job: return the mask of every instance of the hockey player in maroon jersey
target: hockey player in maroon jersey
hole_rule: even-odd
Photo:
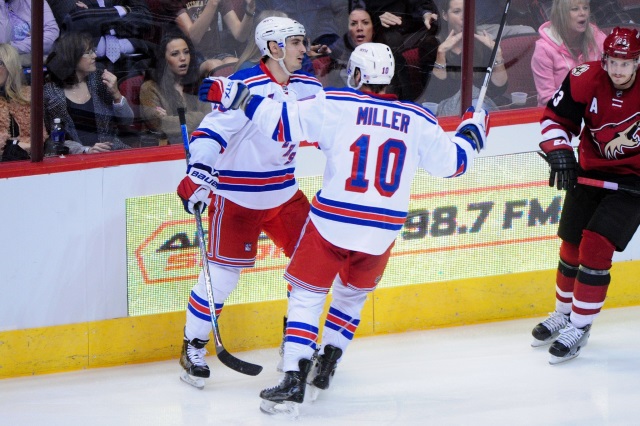
[[[542,142],[540,146],[550,167],[550,185],[567,191],[562,211],[558,232],[561,242],[557,274],[555,311],[532,331],[534,347],[551,343],[549,363],[555,364],[575,358],[587,343],[593,321],[602,308],[610,281],[610,270],[614,252],[624,250],[640,224],[640,197],[623,192],[577,184],[577,176],[640,187],[640,83],[636,80],[640,53],[640,35],[637,29],[615,28],[604,41],[602,60],[584,63],[571,71],[547,105],[541,120]],[[578,163],[570,142],[572,137],[579,135]]]

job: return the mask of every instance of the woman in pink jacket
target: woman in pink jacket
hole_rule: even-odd
[[[550,16],[550,21],[544,23],[539,29],[540,38],[536,43],[531,65],[538,96],[538,106],[544,106],[559,87],[569,71],[581,63],[600,59],[602,54],[602,46],[606,35],[590,22],[590,11],[589,0],[553,0]]]

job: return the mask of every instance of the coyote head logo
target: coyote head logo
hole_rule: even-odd
[[[622,122],[613,124],[608,124],[598,129],[593,129],[591,132],[594,141],[598,147],[602,156],[607,159],[618,159],[635,155],[640,154],[640,112]]]

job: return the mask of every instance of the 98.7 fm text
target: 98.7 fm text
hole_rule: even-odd
[[[556,196],[548,205],[544,205],[537,198],[506,201],[499,211],[494,201],[487,201],[467,204],[463,209],[455,205],[440,206],[433,209],[422,209],[410,210],[401,233],[401,238],[405,240],[421,239],[428,236],[437,237],[467,234],[480,232],[487,221],[500,211],[502,215],[499,225],[503,231],[519,227],[534,227],[542,225],[556,225],[559,221],[562,197]]]

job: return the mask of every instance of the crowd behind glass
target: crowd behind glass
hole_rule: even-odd
[[[303,71],[315,75],[325,87],[345,87],[347,58],[357,45],[371,41],[382,42],[392,47],[397,70],[391,86],[400,99],[421,104],[440,117],[460,114],[461,83],[463,0],[283,0],[44,0],[43,45],[45,73],[43,120],[44,135],[30,135],[31,0],[7,0],[0,3],[0,147],[3,161],[29,159],[31,141],[45,140],[45,156],[100,153],[108,151],[182,143],[177,111],[180,106],[187,110],[187,129],[194,129],[212,107],[196,98],[201,79],[216,75],[228,76],[237,70],[256,65],[261,58],[252,36],[258,22],[269,16],[287,16],[301,22],[306,28],[307,54],[303,61]],[[635,26],[640,20],[640,7],[616,0],[513,0],[495,59],[484,105],[489,111],[544,106],[571,68],[585,61],[600,59],[605,34],[613,26]],[[492,55],[506,1],[476,0],[473,97],[477,97]],[[63,127],[56,132],[55,121]]]

